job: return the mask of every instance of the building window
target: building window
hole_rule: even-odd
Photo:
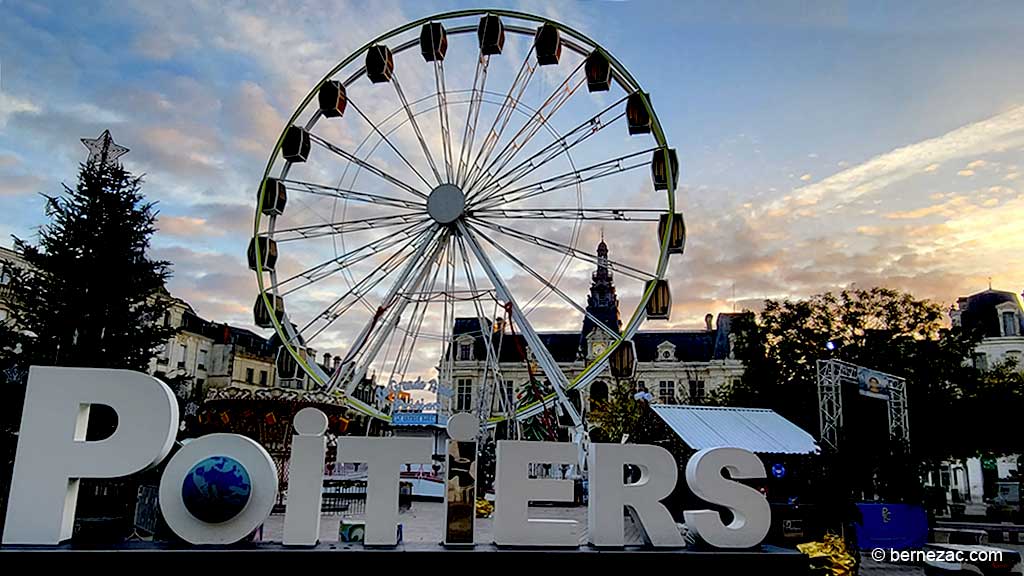
[[[268,374],[266,370],[261,370],[260,373],[259,383],[262,387],[267,385],[267,380]]]
[[[200,398],[202,397],[202,395],[205,383],[205,379],[196,379],[195,384],[193,391],[193,397]]]
[[[515,394],[513,380],[506,380],[504,383],[504,394],[505,396],[504,401],[507,408],[514,408],[516,403],[516,399]]]
[[[180,350],[180,359],[178,362],[177,367],[180,369],[184,369],[186,364],[187,354],[187,344],[181,344],[179,348]]]
[[[206,371],[206,364],[208,351],[201,349],[198,352],[198,358],[197,369]]]
[[[472,379],[457,379],[456,396],[456,411],[470,411],[472,402]]]
[[[691,401],[699,400],[703,398],[705,393],[705,384],[703,380],[690,380],[689,384],[690,392],[690,397]]]
[[[661,359],[665,360],[669,360],[672,356],[672,352],[668,349],[664,349],[661,353]]]
[[[988,369],[987,355],[984,353],[976,353],[974,356],[973,362],[976,369],[983,371]]]
[[[950,487],[950,471],[948,466],[942,466],[940,470],[940,486],[945,487]]]
[[[664,404],[675,404],[675,381],[669,380],[664,380],[659,382],[658,395],[659,401]]]
[[[464,343],[460,344],[459,353],[459,360],[472,360],[472,345],[468,343]]]
[[[254,369],[252,368],[246,368],[246,372],[245,381],[248,384],[253,384],[254,380]]]
[[[1018,336],[1018,325],[1016,312],[1008,311],[1002,313],[1002,320],[1003,336]]]

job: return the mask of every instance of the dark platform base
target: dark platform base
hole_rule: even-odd
[[[37,569],[48,563],[73,565],[78,570],[100,569],[104,571],[121,568],[128,570],[164,568],[194,568],[202,563],[204,571],[210,563],[266,573],[266,569],[292,569],[321,562],[344,568],[407,569],[418,566],[450,567],[459,571],[506,567],[532,571],[531,566],[543,566],[545,571],[555,567],[604,573],[606,568],[667,565],[678,574],[782,574],[797,576],[808,573],[809,562],[806,556],[794,550],[766,546],[750,551],[653,550],[644,548],[602,549],[583,547],[576,549],[502,548],[491,545],[478,545],[472,548],[445,548],[439,545],[406,544],[393,548],[365,548],[357,544],[324,543],[311,548],[290,548],[277,544],[259,544],[242,547],[179,548],[147,543],[132,543],[113,549],[85,549],[68,547],[0,547],[0,565],[5,565],[19,557]]]

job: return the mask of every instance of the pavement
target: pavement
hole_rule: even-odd
[[[409,510],[400,512],[399,522],[403,525],[403,538],[406,543],[436,543],[442,541],[443,505],[437,502],[414,502]],[[531,507],[531,517],[550,518],[564,518],[576,520],[577,532],[582,544],[586,539],[586,507]],[[924,576],[923,568],[915,566],[905,566],[876,562],[863,555],[860,574],[864,576]],[[321,542],[336,542],[338,538],[338,528],[343,515],[323,515],[321,522]],[[262,539],[270,541],[280,541],[283,533],[283,515],[273,515],[265,522]],[[477,543],[489,543],[493,541],[493,518],[478,518],[475,527],[475,539]],[[626,536],[627,544],[641,544],[640,531],[627,524]],[[1024,550],[1024,546],[999,544],[1003,547]],[[359,515],[352,519],[362,519]]]

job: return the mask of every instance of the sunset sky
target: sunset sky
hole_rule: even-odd
[[[671,326],[698,328],[705,313],[752,307],[765,298],[797,297],[847,287],[889,286],[949,304],[964,295],[992,287],[1020,292],[1024,285],[1024,44],[1024,2],[622,2],[592,1],[575,3],[528,2],[497,5],[539,13],[580,29],[611,51],[649,92],[683,168],[678,198],[688,225],[687,254],[673,260],[669,273],[675,305]],[[152,253],[175,264],[169,288],[207,318],[248,326],[257,285],[243,258],[252,228],[254,195],[275,140],[298,102],[336,62],[377,34],[432,13],[467,7],[464,3],[315,1],[44,2],[0,0],[0,243],[10,245],[10,235],[31,239],[44,218],[42,193],[54,194],[74,182],[78,165],[88,154],[78,139],[110,129],[116,141],[132,150],[123,160],[129,169],[146,175],[145,194],[159,203],[160,221]],[[607,238],[614,256],[618,238]]]

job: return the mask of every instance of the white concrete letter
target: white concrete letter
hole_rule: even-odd
[[[368,467],[366,506],[366,529],[363,544],[371,546],[393,546],[397,544],[399,474],[402,465],[409,463],[430,463],[433,448],[431,438],[369,438],[346,437],[339,440],[339,461],[365,463]]]
[[[570,547],[579,545],[579,538],[575,531],[576,521],[565,519],[529,519],[528,514],[529,501],[572,501],[574,494],[572,481],[553,479],[532,479],[528,477],[529,465],[533,463],[574,464],[578,458],[576,447],[573,443],[554,442],[499,441],[497,445],[496,502],[494,517],[494,544],[510,546],[547,546]]]
[[[710,545],[721,548],[750,548],[761,543],[769,531],[771,520],[771,510],[765,496],[756,490],[733,480],[738,479],[758,479],[766,477],[764,465],[756,455],[746,450],[735,448],[708,448],[698,452],[687,462],[686,477],[689,488],[697,496],[707,502],[727,507],[735,517],[728,526],[723,523],[718,512],[710,510],[686,511],[684,517],[688,527],[696,529],[700,536]],[[731,480],[723,477],[722,470],[728,471]]]
[[[310,546],[318,542],[320,528],[322,493],[326,452],[326,438],[324,434],[328,425],[328,419],[323,412],[315,408],[308,407],[298,411],[293,420],[293,426],[298,434],[293,436],[289,461],[287,504],[284,525],[283,545]]]
[[[163,460],[171,449],[179,423],[177,402],[167,386],[151,376],[127,370],[31,366],[29,375],[3,540],[3,544],[56,544],[71,537],[80,478],[111,478],[124,476],[153,467]],[[85,441],[90,404],[108,405],[117,413],[117,428],[110,437],[99,441]]]
[[[237,434],[215,433],[193,440],[180,449],[167,463],[159,487],[159,504],[166,523],[177,535],[189,543],[198,545],[235,543],[245,538],[264,522],[272,510],[277,495],[278,483],[277,468],[268,452],[259,444],[253,440]],[[197,464],[216,457],[227,457],[241,465],[249,477],[249,493],[243,509],[232,518],[214,523],[200,520],[189,511],[184,500],[183,485],[186,478]]]
[[[589,537],[592,544],[601,547],[624,547],[624,507],[629,506],[636,514],[651,544],[657,547],[681,547],[685,544],[670,513],[659,501],[669,496],[675,487],[678,474],[676,463],[670,452],[658,446],[647,445],[591,444],[589,453],[590,493],[588,508]],[[641,468],[641,477],[636,483],[624,484],[624,467],[627,463]]]

